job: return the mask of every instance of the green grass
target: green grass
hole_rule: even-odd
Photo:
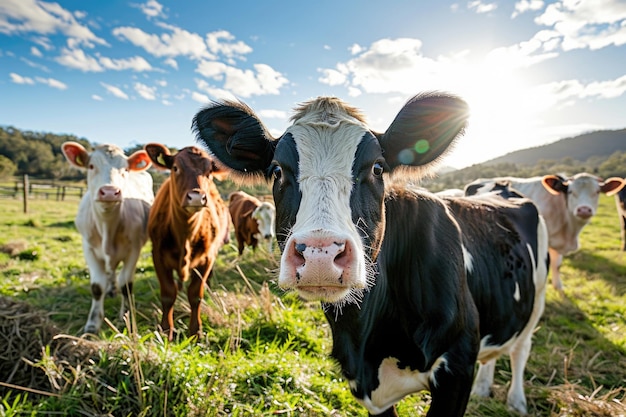
[[[80,237],[72,223],[78,201],[30,200],[27,214],[18,200],[4,199],[0,203],[0,301],[0,348],[0,381],[0,416],[26,415],[197,416],[332,416],[366,416],[365,410],[353,399],[335,364],[329,357],[331,340],[328,326],[318,303],[306,303],[278,289],[275,282],[279,256],[260,249],[253,253],[249,248],[238,258],[234,240],[221,250],[202,311],[204,336],[194,344],[186,338],[189,309],[184,294],[177,300],[175,312],[176,333],[174,342],[164,341],[157,329],[160,318],[159,290],[147,243],[137,266],[133,315],[124,321],[118,319],[119,297],[105,300],[107,321],[98,338],[80,337],[90,305],[89,276],[82,254]],[[564,299],[549,287],[546,310],[534,337],[533,350],[526,371],[526,392],[532,416],[611,416],[625,414],[626,374],[626,254],[620,251],[619,223],[612,197],[602,197],[600,211],[581,235],[581,250],[563,260],[562,275],[566,295]],[[515,416],[504,405],[511,373],[507,357],[498,361],[493,399],[471,399],[466,416]],[[401,415],[425,415],[429,402],[428,393],[420,393],[399,402],[398,410]]]

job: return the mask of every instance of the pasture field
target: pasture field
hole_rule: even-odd
[[[134,313],[122,321],[118,316],[120,298],[106,299],[107,324],[97,337],[80,335],[90,306],[89,274],[82,254],[81,241],[72,221],[79,201],[30,200],[28,214],[23,214],[20,200],[1,199],[0,212],[0,416],[33,415],[104,416],[367,416],[365,410],[353,399],[334,362],[329,357],[331,341],[329,328],[318,303],[306,303],[276,288],[275,275],[280,255],[259,249],[253,253],[248,247],[238,259],[235,238],[220,253],[202,311],[204,335],[197,343],[186,339],[189,310],[184,291],[177,301],[175,315],[177,330],[174,342],[164,341],[156,328],[160,318],[159,289],[147,243],[136,270]],[[549,287],[546,309],[534,336],[533,350],[525,374],[529,413],[536,416],[626,416],[626,254],[620,251],[619,224],[613,198],[602,196],[599,213],[581,234],[581,250],[565,259],[561,272],[566,294],[565,299]],[[515,416],[504,405],[510,374],[508,357],[498,361],[493,399],[471,399],[466,416]],[[398,412],[407,416],[424,415],[428,407],[428,394],[420,393],[399,402]]]

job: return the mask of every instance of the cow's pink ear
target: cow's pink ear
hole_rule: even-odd
[[[66,142],[62,144],[61,149],[65,157],[71,165],[80,168],[86,169],[89,158],[89,154],[85,148],[80,144],[76,142]]]
[[[611,177],[600,184],[601,191],[607,195],[607,196],[611,196],[619,192],[626,184],[626,180],[618,177]]]
[[[134,171],[142,171],[146,170],[151,166],[152,162],[149,156],[145,150],[141,150],[134,153],[128,157],[129,170]]]
[[[554,195],[558,195],[567,191],[567,184],[559,177],[555,175],[545,175],[542,179],[542,184],[546,190],[550,193]]]

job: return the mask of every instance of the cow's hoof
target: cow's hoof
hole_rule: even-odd
[[[89,324],[84,327],[83,334],[91,334],[96,335],[99,333],[99,329],[94,325],[89,325]]]

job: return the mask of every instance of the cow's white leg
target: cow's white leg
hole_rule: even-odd
[[[507,406],[523,415],[527,415],[527,404],[524,389],[524,371],[531,349],[531,340],[532,332],[528,335],[523,337],[517,341],[510,353],[511,366],[512,374],[511,385],[508,392],[507,399]]]
[[[552,283],[554,288],[559,292],[563,293],[563,287],[562,282],[560,278],[560,269],[563,257],[560,253],[549,247],[550,263],[550,269],[552,276]]]
[[[484,363],[480,362],[478,371],[476,375],[472,389],[472,394],[481,397],[489,397],[491,393],[491,387],[493,383],[495,369],[496,359],[492,359]]]
[[[121,320],[130,306],[130,297],[132,293],[134,279],[135,267],[138,261],[140,254],[140,250],[133,249],[124,261],[120,273],[117,278],[117,287],[121,289],[122,295],[121,305],[119,314]]]
[[[114,230],[110,230],[108,222],[105,221],[101,226],[102,228],[101,232],[102,236],[102,246],[104,253],[104,266],[107,276],[107,285],[106,290],[107,296],[112,297],[116,296],[118,287],[116,285],[116,278],[115,273],[117,268],[117,264],[113,260],[110,254],[116,252],[111,246],[113,242],[109,242],[110,236],[116,232]]]
[[[84,246],[84,252],[90,273],[90,284],[92,296],[92,303],[86,324],[84,328],[84,332],[97,334],[101,327],[104,316],[104,302],[105,290],[107,289],[108,277],[105,270],[103,261],[95,256],[92,250],[88,246]]]

